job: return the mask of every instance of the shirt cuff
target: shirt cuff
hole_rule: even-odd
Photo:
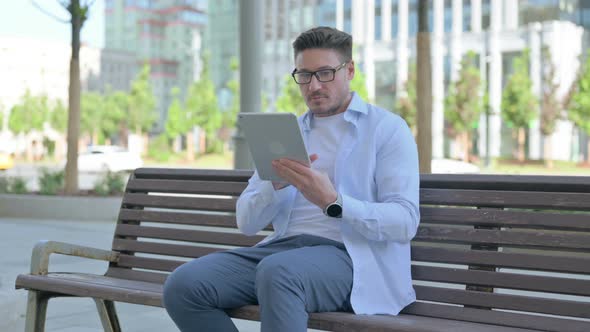
[[[283,188],[279,190],[275,190],[273,186],[271,181],[261,181],[260,186],[259,184],[258,192],[264,204],[269,204],[273,201],[280,201],[285,198],[290,194],[288,189],[290,186]]]

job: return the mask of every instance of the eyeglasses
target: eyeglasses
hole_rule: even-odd
[[[333,81],[335,78],[335,73],[339,70],[343,68],[348,63],[345,62],[334,68],[324,69],[312,72],[307,72],[303,71],[298,73],[296,68],[291,74],[293,78],[297,84],[309,84],[311,81],[314,75],[318,81],[323,83]]]

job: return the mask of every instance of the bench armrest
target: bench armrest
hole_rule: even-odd
[[[31,266],[30,273],[36,275],[45,275],[48,273],[49,257],[52,254],[61,254],[106,261],[111,262],[117,262],[119,258],[119,253],[112,251],[93,248],[72,244],[62,242],[41,240],[37,243],[33,249],[31,260]]]

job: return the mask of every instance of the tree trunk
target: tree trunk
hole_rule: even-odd
[[[469,162],[470,152],[470,142],[469,133],[467,132],[465,132],[461,134],[462,145],[463,149],[463,161],[465,162]]]
[[[195,150],[194,143],[194,134],[192,130],[192,129],[187,132],[186,136],[187,156],[187,161],[191,162],[194,161]]]
[[[70,62],[69,85],[69,103],[67,140],[68,144],[67,159],[65,174],[65,193],[70,195],[78,192],[78,141],[80,126],[80,72],[79,61],[80,39],[80,33],[82,25],[82,21],[79,0],[72,0],[70,5],[71,9],[72,45],[72,53]]]
[[[544,136],[544,141],[543,139],[544,145],[544,156],[545,166],[550,169],[551,169],[555,166],[554,165],[552,157],[552,146],[551,137],[549,134],[548,136]]]
[[[418,26],[417,49],[417,73],[416,88],[417,96],[416,100],[417,112],[417,141],[419,157],[419,167],[420,173],[431,173],[432,145],[432,94],[430,38],[428,23],[428,9],[429,1],[425,0],[419,0],[418,5]]]
[[[524,163],[525,159],[525,135],[526,133],[524,128],[519,128],[518,131],[518,160],[520,163]]]
[[[98,130],[93,130],[92,137],[92,145],[98,145]]]

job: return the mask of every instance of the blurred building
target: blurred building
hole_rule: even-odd
[[[166,119],[167,110],[171,100],[171,89],[177,86],[180,90],[180,97],[184,98],[189,85],[194,82],[200,71],[200,52],[203,30],[207,22],[206,10],[207,4],[206,0],[105,0],[105,47],[102,59],[106,77],[103,84],[118,88],[129,88],[129,84],[145,63],[149,64],[151,69],[150,81],[157,103],[157,110],[160,116],[154,131],[162,131]]]
[[[0,37],[0,89],[2,96],[0,111],[4,110],[7,116],[9,110],[16,104],[20,103],[22,97],[27,90],[34,96],[46,95],[51,101],[60,100],[66,104],[68,100],[69,76],[69,63],[71,55],[71,47],[69,43],[20,37]],[[80,49],[80,75],[82,91],[94,90],[99,85],[100,65],[100,49],[87,46],[83,44]]]
[[[492,114],[489,118],[482,117],[474,144],[480,155],[502,156],[512,152],[512,139],[502,122],[500,105],[503,87],[512,71],[512,59],[526,49],[531,50],[530,69],[534,92],[540,95],[542,82],[543,48],[547,47],[552,54],[560,86],[559,94],[564,95],[574,78],[580,63],[579,58],[589,46],[590,12],[590,0],[432,0],[430,4],[429,16],[431,31],[433,106],[433,156],[438,159],[449,153],[451,144],[444,135],[444,97],[449,84],[458,77],[460,59],[469,51],[476,52],[483,81],[487,82]],[[396,96],[401,92],[416,54],[417,12],[417,0],[264,0],[264,33],[263,86],[272,108],[286,77],[293,68],[291,42],[301,32],[313,26],[324,25],[336,27],[352,34],[355,42],[355,61],[366,76],[369,96],[374,103],[388,109],[394,109]],[[223,89],[232,76],[228,66],[232,58],[238,58],[238,1],[232,0],[209,1],[209,22],[208,45],[214,59],[211,70],[217,89]],[[577,135],[570,122],[560,121],[555,134],[550,138],[559,149],[554,150],[553,159],[569,160],[576,157],[578,142],[574,139]],[[543,142],[536,120],[529,132],[528,143],[528,158],[541,159]]]

